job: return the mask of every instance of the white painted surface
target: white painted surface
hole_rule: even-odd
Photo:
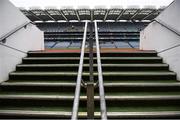
[[[180,22],[179,24],[180,18],[180,12],[179,14],[180,10],[180,0],[175,0],[171,5],[170,4],[166,10],[164,10],[159,16],[158,15],[156,19],[159,19],[163,22],[170,26],[178,31],[180,31]]]
[[[20,50],[26,52],[36,50],[43,50],[44,48],[44,43],[43,32],[38,29],[35,25],[30,24],[25,28],[23,28],[21,29],[11,36],[7,38],[7,42],[4,44],[6,45]],[[29,19],[24,16],[19,10],[19,9],[14,6],[7,0],[1,0],[0,3],[0,17],[1,15],[0,24],[0,37],[7,33],[13,29],[29,21]],[[10,72],[14,71],[17,64],[21,63],[22,58],[26,56],[26,54],[0,45],[0,82],[4,81],[8,79],[9,72]]]
[[[0,0],[0,17],[1,15],[0,19],[1,17],[0,22],[0,36],[4,35],[5,34],[15,28],[26,22],[31,21],[25,17],[21,12],[19,12],[18,8],[14,7],[13,4],[12,4],[7,0]]]
[[[168,63],[170,67],[170,71],[171,70],[177,73],[177,79],[180,80],[180,46],[178,47],[173,48],[170,50],[169,50],[162,52],[164,50],[168,48],[170,48],[174,46],[180,45],[180,36],[179,36],[156,22],[153,22],[147,26],[140,34],[140,49],[145,50],[156,50],[156,51],[161,53],[157,54],[162,57],[163,57],[164,62]],[[156,19],[158,19],[162,21],[166,24],[167,24],[174,29],[180,31],[180,22],[178,22],[180,19],[179,10],[180,12],[180,0],[175,0],[172,4],[159,15]]]

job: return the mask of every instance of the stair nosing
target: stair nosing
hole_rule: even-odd
[[[149,112],[107,112],[107,114],[108,116],[114,118],[112,117],[117,118],[115,117],[122,118],[128,118],[139,117],[148,119],[146,118],[150,117],[162,117],[164,118],[170,116],[174,117],[175,116],[179,116],[180,118],[180,111],[158,111],[152,112],[153,111]]]
[[[60,111],[62,112],[56,111],[39,111],[31,110],[33,111],[29,110],[0,110],[0,115],[16,115],[25,116],[27,115],[36,116],[34,117],[39,116],[43,116],[41,117],[46,116],[52,116],[56,115],[57,117],[62,116],[67,116],[67,117],[71,116],[71,112],[64,112]]]
[[[52,83],[44,82],[45,83],[41,82],[37,83],[39,82],[18,82],[14,83],[8,82],[4,82],[2,83],[1,84],[1,85],[6,86],[74,86],[72,87],[76,86],[76,83]]]
[[[42,111],[32,110],[34,111],[28,110],[0,110],[0,115],[12,115],[25,116],[32,115],[30,116],[35,117],[39,116],[42,117],[46,116],[61,117],[71,117],[72,112],[68,112],[60,111],[62,112],[56,111]],[[176,116],[180,116],[180,111],[158,111],[152,112],[152,111],[150,112],[107,112],[108,117],[115,117],[113,118],[119,117],[121,118],[126,117],[124,118],[133,117],[146,117],[144,118],[151,117],[156,117],[156,116],[160,117],[173,116],[171,117]],[[85,117],[87,116],[87,112],[79,112],[78,115],[80,117]],[[100,112],[95,112],[95,116],[100,117]]]
[[[158,57],[101,57],[102,60],[107,59],[108,61],[108,59],[112,60],[116,60],[123,59],[121,60],[126,59],[132,59],[130,60],[138,59],[142,60],[146,59],[144,60],[151,59],[161,59],[163,58],[156,56]],[[32,60],[30,59],[36,60],[41,59],[39,60],[43,59],[41,60],[46,59],[52,59],[50,60],[55,59],[59,59],[64,60],[62,59],[68,60],[66,59],[74,60],[78,59],[79,61],[80,57],[26,57],[22,59],[25,60]],[[85,57],[85,59],[90,59],[87,57]],[[96,56],[95,59],[97,59]]]
[[[160,71],[156,72],[152,71],[154,72],[148,71],[145,72],[143,71],[144,72],[140,71],[136,72],[132,71],[128,71],[124,72],[120,71],[121,72],[103,72],[103,76],[105,77],[106,76],[128,76],[126,75],[131,76],[163,76],[161,75],[166,76],[176,76],[176,73],[169,71],[165,72],[167,71]],[[44,75],[45,76],[77,76],[78,72],[71,72],[73,71],[67,72],[68,71],[64,72],[54,72],[40,71],[42,72],[36,71],[37,72],[28,71],[24,72],[24,71],[22,72],[18,71],[20,72],[15,71],[17,72],[12,72],[8,75],[15,76],[40,76]],[[89,76],[89,73],[85,71],[85,72],[82,73],[83,76]],[[97,72],[93,74],[96,76],[99,74]]]
[[[121,87],[120,86],[122,87],[123,86],[127,87],[125,86],[139,87],[152,87],[150,86],[155,87],[168,87],[169,85],[169,87],[173,86],[177,86],[180,87],[180,82],[178,83],[179,82],[171,83],[142,83],[144,82],[140,83],[132,83],[134,82],[130,83],[131,82],[127,83],[106,83],[105,81],[104,86],[105,87],[111,86],[109,87],[114,86],[114,87],[117,86]]]
[[[151,83],[153,82],[147,83],[142,83],[144,82],[138,83],[140,82],[136,83],[134,82],[120,83],[122,82],[116,83],[118,82],[114,83],[110,83],[104,82],[104,87],[124,87],[122,86],[127,87],[180,87],[180,82],[168,83]],[[74,83],[60,83],[54,82],[56,83],[44,82],[45,83],[41,82],[4,82],[0,84],[3,86],[74,86],[72,87],[76,86],[76,85],[75,81]]]
[[[180,95],[151,95],[135,96],[136,95],[132,96],[133,95],[127,96],[112,96],[106,95],[108,96],[105,96],[106,101],[111,100],[125,101],[130,100],[134,101],[135,100],[149,100],[147,101],[156,100],[180,100]],[[57,95],[39,95],[41,94],[35,95],[15,95],[11,94],[13,95],[0,95],[0,99],[15,99],[32,100],[73,100],[74,98],[74,96],[72,95],[67,96]],[[82,95],[84,96],[80,96],[80,100],[87,100],[87,96],[86,96]],[[98,100],[101,98],[98,96],[94,96],[94,100]]]
[[[41,52],[37,51],[31,51],[27,53],[34,54],[38,53],[41,54],[45,54],[43,53],[47,54],[51,53],[50,54],[52,53],[55,54],[59,53],[59,54],[63,53],[62,54],[70,53],[68,54],[78,53],[80,52],[52,52],[48,51],[50,52],[46,52],[40,51]],[[125,51],[119,52],[120,51],[114,53],[158,53],[155,51],[151,51],[153,50],[148,51],[144,50],[142,51],[132,51],[134,52],[129,51]],[[114,52],[115,51],[111,52],[100,52],[103,53],[112,53],[113,55]],[[89,52],[84,52],[87,53]],[[95,54],[95,53],[94,52],[94,54]]]
[[[110,66],[115,67],[168,67],[168,64],[164,64],[162,63],[160,64],[102,64],[102,67],[112,67]],[[21,64],[17,65],[17,67],[77,67],[80,65],[78,64]],[[85,64],[82,66],[88,67],[89,65],[90,64]],[[93,65],[97,67],[97,64],[95,64]]]

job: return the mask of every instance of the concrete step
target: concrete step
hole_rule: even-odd
[[[0,116],[3,118],[38,118],[47,118],[51,119],[55,118],[55,119],[59,118],[64,119],[70,119],[71,117],[71,112],[61,111],[55,111],[45,110],[41,111],[37,110],[29,110],[24,108],[22,111],[22,109],[15,108],[17,109],[18,110],[13,110],[11,109],[16,109],[14,108],[8,108],[1,110],[0,111]],[[130,119],[134,118],[135,119],[139,118],[144,119],[151,118],[149,119],[158,118],[160,119],[167,118],[165,119],[170,118],[168,119],[176,118],[176,119],[180,117],[180,112],[178,111],[153,111],[155,112],[149,111],[151,112],[107,112],[108,118],[113,119],[125,119],[129,118]],[[87,113],[85,112],[79,112],[78,114],[79,118],[85,118],[87,117]],[[100,118],[100,112],[95,112],[95,118]]]
[[[166,64],[102,64],[102,67],[103,71],[113,71],[144,71],[168,71],[168,65]],[[21,65],[17,65],[16,70],[19,71],[78,71],[79,64],[19,64]],[[85,71],[89,71],[89,64],[84,64],[83,70]],[[97,71],[97,64],[94,64],[94,71]]]
[[[127,93],[127,95],[129,91],[129,93],[144,92],[149,92],[154,94],[153,92],[176,92],[180,91],[180,83],[175,81],[167,82],[151,82],[153,81],[147,82],[131,82],[133,81],[125,82],[117,82],[115,83],[111,81],[112,82],[106,82],[106,81],[104,82],[105,92],[108,94],[120,94]],[[39,91],[54,92],[58,90],[59,91],[67,93],[73,92],[75,89],[75,82],[71,82],[53,81],[54,82],[48,81],[42,81],[44,80],[39,81],[35,81],[19,80],[21,81],[16,80],[12,80],[12,82],[5,82],[1,84],[1,90],[6,91],[14,91],[12,90],[21,91]],[[82,87],[82,92],[84,92],[86,91],[84,87]],[[98,91],[98,87],[94,90],[97,92]]]
[[[175,118],[173,119],[177,118],[176,119],[180,117],[180,113],[179,110],[171,110],[167,111],[165,110],[163,111],[149,111],[133,112],[126,112],[128,111],[124,112],[107,112],[108,118],[111,119],[171,119]]]
[[[106,63],[113,64],[133,64],[137,63],[141,64],[152,63],[150,64],[162,63],[162,58],[158,57],[101,57],[101,60],[102,64],[108,64]],[[23,63],[26,64],[79,64],[79,57],[25,57],[27,58],[23,58]],[[89,63],[89,58],[85,57],[84,59],[84,63]],[[97,63],[97,59],[95,57],[94,59],[94,63]]]
[[[104,53],[106,52],[101,53],[101,56],[104,57],[108,56],[119,57],[132,56],[130,57],[134,56],[139,57],[137,56],[151,57],[149,56],[153,57],[151,56],[157,56],[157,52],[153,51],[136,51],[134,52],[108,52]],[[28,57],[48,57],[46,56],[53,57],[69,57],[67,56],[72,57],[79,57],[80,55],[80,53],[76,52],[60,52],[62,53],[58,52],[29,52],[28,55]],[[88,55],[89,57],[89,53],[85,53],[86,58]],[[94,57],[96,55],[95,51],[94,53]]]
[[[129,96],[105,96],[107,107],[108,112],[136,112],[134,111],[140,112],[159,111],[176,110],[180,110],[179,104],[178,102],[180,99],[180,95],[162,95],[136,96],[131,96],[127,95]],[[1,95],[0,100],[2,104],[2,108],[3,106],[8,107],[6,106],[13,107],[19,107],[20,110],[24,107],[37,107],[37,108],[42,106],[44,107],[40,110],[52,108],[59,106],[57,109],[63,108],[64,106],[64,109],[68,108],[72,106],[73,98],[75,97],[71,96],[61,96],[55,95],[57,96],[51,95]],[[85,109],[86,107],[86,99],[88,99],[84,96],[80,96],[80,107]],[[95,107],[99,106],[99,96],[95,96]]]
[[[63,108],[59,108],[59,110],[48,110],[50,109],[45,110],[41,110],[41,108],[38,109],[37,107],[32,110],[32,107],[21,108],[15,107],[5,107],[1,109],[0,110],[0,117],[3,118],[10,119],[19,118],[23,119],[21,118],[28,119],[26,118],[31,119],[36,119],[40,118],[42,119],[44,118],[49,119],[47,118],[51,119],[55,118],[58,119],[56,118],[65,119],[70,119],[71,117],[71,108],[68,108],[68,110]],[[85,114],[84,115],[85,117]]]
[[[122,95],[123,93],[130,94],[142,93],[141,92],[143,93],[141,94],[145,93],[147,94],[148,92],[153,95],[153,94],[157,94],[155,92],[159,93],[160,92],[168,92],[166,93],[171,92],[169,93],[174,92],[179,92],[180,90],[180,83],[139,83],[141,82],[137,83],[133,83],[129,82],[127,83],[104,83],[105,93],[110,94],[117,94]]]
[[[34,100],[55,101],[64,101],[68,100],[72,101],[74,100],[74,96],[73,95],[57,94],[44,94],[46,93],[39,94],[41,93],[35,94],[37,93],[31,94],[33,93],[29,94],[29,93],[16,94],[0,93],[0,101],[5,100]],[[114,101],[157,101],[174,100],[180,100],[180,94],[178,95],[137,95],[139,96],[133,95],[124,95],[120,96],[114,95],[106,95],[105,98],[107,102]],[[86,101],[87,100],[87,96],[83,95],[84,96],[80,96],[80,100],[82,101]],[[99,101],[99,96],[94,96],[94,99],[96,102]]]
[[[103,72],[103,76],[105,81],[108,80],[116,81],[117,80],[141,80],[139,79],[148,80],[163,80],[161,79],[166,80],[175,80],[176,78],[176,74],[172,72],[162,72],[146,71],[144,72],[140,71],[136,72],[132,71],[134,72],[130,71],[125,71],[127,72]]]
[[[145,72],[132,72],[126,71],[128,72],[103,72],[104,80],[117,80],[117,78],[120,79],[126,79],[128,80],[133,79],[135,80],[143,78],[144,80],[148,80],[152,79],[157,80],[163,79],[167,80],[174,79],[175,81],[176,77],[176,74],[173,72],[149,72],[151,71]],[[13,72],[9,74],[9,79],[13,80],[22,79],[26,78],[26,80],[42,80],[40,79],[49,80],[76,80],[77,76],[77,72]],[[88,72],[84,72],[83,74],[83,78],[84,80],[88,80],[89,78],[89,74]],[[94,73],[95,79],[96,81],[97,79],[97,73]]]
[[[23,81],[15,81],[11,82],[11,81],[1,83],[1,86],[0,87],[2,92],[7,92],[5,91],[10,92],[16,91],[23,92],[32,92],[34,91],[43,93],[44,92],[48,92],[53,93],[51,92],[56,92],[58,91],[60,95],[62,93],[71,94],[73,93],[74,95],[74,92],[76,84],[75,82],[71,82],[67,83],[69,82],[56,81],[50,82],[52,81],[46,81],[46,82],[42,80],[43,81],[31,81],[23,80],[25,81],[21,80]],[[84,89],[83,87],[82,90]]]

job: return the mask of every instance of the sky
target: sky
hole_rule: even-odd
[[[96,6],[105,6],[106,8],[110,8],[112,6],[123,6],[123,8],[125,8],[130,5],[139,5],[141,8],[146,5],[155,5],[157,9],[158,8],[161,6],[166,6],[170,4],[173,0],[10,0],[15,6],[19,7],[23,7],[27,9],[32,6],[38,6],[42,8],[43,9],[47,6],[52,6],[57,8],[61,8],[65,6],[71,6],[76,9],[77,8],[80,6],[88,6],[90,8],[94,8]]]

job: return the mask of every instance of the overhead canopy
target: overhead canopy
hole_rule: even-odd
[[[47,7],[44,9],[42,9],[38,7],[31,7],[29,10],[22,8],[19,9],[32,21],[66,21],[75,20],[79,21],[86,20],[104,20],[102,21],[111,20],[117,21],[122,20],[151,20],[155,18],[165,7],[161,7],[157,9],[156,8],[155,6],[145,6],[142,8],[141,8],[138,6],[129,6],[125,9],[124,9],[120,6],[113,6],[109,9],[104,8],[106,7],[100,6],[96,7],[93,9],[89,9],[89,8],[85,6],[83,7],[79,7],[79,9],[73,9],[73,7],[69,6],[67,6],[60,9],[58,9],[55,7]]]

